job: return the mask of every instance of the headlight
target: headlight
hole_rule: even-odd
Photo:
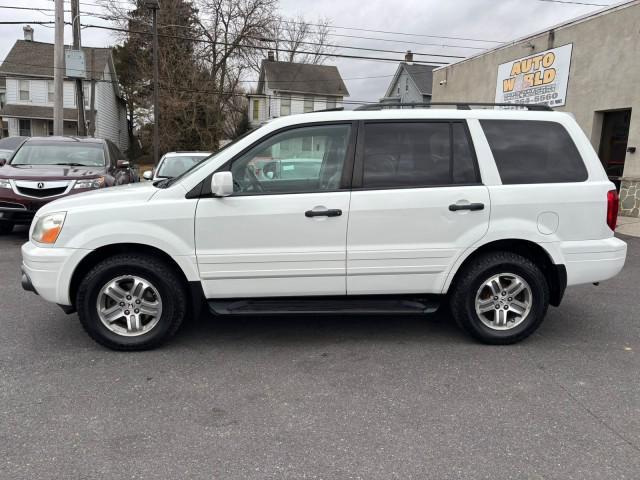
[[[8,179],[0,179],[0,188],[6,188],[10,189],[11,187],[10,183]]]
[[[93,189],[100,188],[104,186],[105,181],[104,177],[97,177],[99,178],[77,180],[74,189]]]
[[[66,212],[56,212],[58,213],[47,214],[39,218],[33,230],[32,239],[36,242],[46,244],[54,244],[56,241],[60,233],[66,216]]]

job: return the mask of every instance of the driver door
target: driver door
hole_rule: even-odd
[[[336,124],[318,124],[279,131],[260,141],[248,151],[226,166],[234,175],[234,195],[222,198],[201,198],[197,205],[195,227],[196,254],[204,292],[207,298],[266,297],[346,294],[346,237],[350,195],[350,184],[353,165],[355,127],[350,123]]]

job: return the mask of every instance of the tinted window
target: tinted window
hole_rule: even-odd
[[[330,125],[326,126],[303,127],[277,134],[261,143],[233,163],[231,169],[234,179],[234,190],[240,194],[283,193],[294,193],[339,190],[348,145],[351,127],[347,125]]]
[[[535,121],[483,120],[481,123],[493,154],[503,184],[559,183],[586,181],[588,174],[579,153],[568,133],[563,126],[555,122]]]
[[[461,123],[437,122],[413,123],[371,123],[365,125],[365,138],[363,174],[363,186],[368,188],[385,187],[413,187],[443,185],[477,182],[472,152],[464,127]]]

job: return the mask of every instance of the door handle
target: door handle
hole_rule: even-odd
[[[484,204],[482,203],[471,203],[469,204],[453,204],[449,205],[449,210],[454,212],[457,211],[462,210],[479,211],[484,209]]]
[[[326,210],[309,210],[305,212],[305,216],[308,217],[316,217],[321,216],[334,217],[341,216],[342,214],[342,210],[340,209],[330,209]]]

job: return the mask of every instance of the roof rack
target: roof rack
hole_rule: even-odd
[[[343,111],[344,109],[344,107],[333,107],[335,108],[331,108],[319,110],[314,110],[306,113],[313,113],[326,112]]]
[[[459,110],[471,110],[471,107],[508,107],[514,109],[524,108],[530,111],[553,111],[551,107],[547,105],[537,104],[524,104],[502,103],[465,102],[433,102],[429,103],[382,103],[363,105],[356,108],[355,110],[382,110],[388,108],[430,108],[434,106],[454,106]]]

